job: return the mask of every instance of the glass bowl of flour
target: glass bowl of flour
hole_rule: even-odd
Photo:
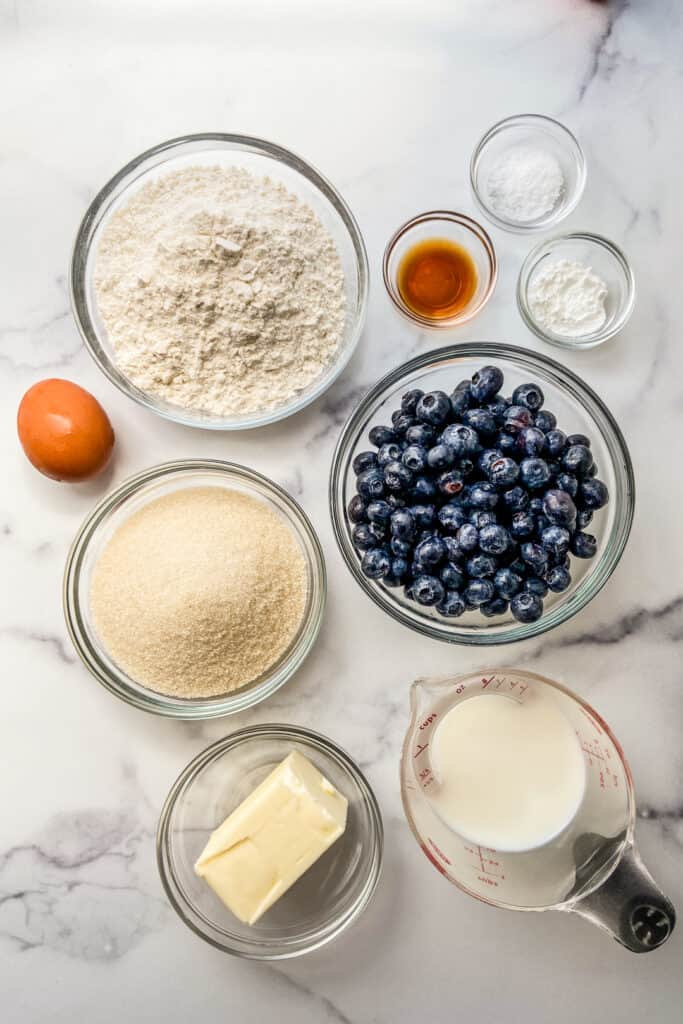
[[[78,231],[71,266],[72,309],[84,342],[100,369],[121,391],[153,412],[186,425],[222,430],[262,427],[299,411],[322,394],[345,368],[359,340],[365,318],[369,276],[365,246],[355,218],[335,188],[302,158],[273,143],[247,136],[214,133],[182,137],[158,145],[130,162],[103,187],[91,204]]]

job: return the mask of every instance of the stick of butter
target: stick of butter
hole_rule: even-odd
[[[195,865],[195,872],[206,881],[235,916],[245,923],[254,924],[343,833],[346,826],[348,802],[303,754],[293,750],[212,834]]]

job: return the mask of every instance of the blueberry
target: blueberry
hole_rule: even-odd
[[[408,428],[405,434],[405,440],[411,445],[418,445],[421,447],[427,448],[431,446],[435,439],[436,433],[433,427],[423,423],[418,423]]]
[[[390,542],[390,548],[393,555],[406,559],[412,554],[413,547],[412,542],[402,539],[396,536],[392,536]]]
[[[570,534],[568,530],[556,525],[551,525],[542,531],[540,536],[542,547],[551,555],[556,558],[564,558],[569,550]]]
[[[517,539],[522,539],[532,536],[535,530],[535,521],[533,515],[528,511],[520,511],[513,514],[510,524],[510,532],[513,537]]]
[[[379,579],[383,578],[389,574],[391,567],[391,561],[387,552],[381,548],[374,548],[365,552],[361,561],[361,569],[365,576],[372,579]]]
[[[468,475],[472,473],[474,469],[474,463],[471,459],[467,458],[460,458],[457,462],[457,467],[460,471],[463,477]]]
[[[548,590],[548,586],[544,580],[537,576],[530,576],[525,579],[523,585],[523,591],[534,595],[540,598],[546,597]]]
[[[535,517],[535,530],[539,538],[543,532],[552,525],[551,522],[545,515],[542,514]]]
[[[459,593],[455,590],[448,590],[443,599],[437,606],[439,613],[448,617],[459,617],[465,612],[466,608],[465,602]]]
[[[478,541],[479,537],[477,528],[471,524],[464,524],[458,531],[457,536],[457,540],[462,550],[466,552],[473,552],[478,546]]]
[[[577,526],[581,529],[583,529],[590,524],[593,518],[593,511],[589,509],[580,509],[577,514]]]
[[[507,401],[499,396],[491,402],[486,403],[485,407],[494,417],[497,426],[501,426],[504,421],[505,413],[507,409],[508,405]]]
[[[405,509],[400,509],[392,512],[390,522],[391,535],[404,541],[408,541],[412,539],[415,533],[416,523],[415,518],[409,510]]]
[[[384,482],[388,490],[395,492],[401,493],[409,489],[413,483],[413,475],[410,470],[399,461],[391,461],[384,466]]]
[[[392,508],[394,510],[404,508],[406,504],[406,500],[402,497],[396,494],[389,494],[386,499],[388,503]]]
[[[434,524],[436,516],[435,506],[431,504],[414,504],[409,510],[411,513],[418,529],[428,529]]]
[[[509,549],[510,543],[510,537],[508,532],[503,526],[493,524],[487,525],[480,529],[479,536],[479,546],[481,550],[487,554],[499,556]]]
[[[481,449],[478,436],[475,430],[465,424],[451,424],[445,428],[441,436],[441,441],[452,449],[455,457],[459,458],[471,455],[478,454]]]
[[[594,462],[586,472],[585,477],[590,478],[597,476],[597,467]]]
[[[592,535],[578,530],[571,538],[570,547],[571,552],[577,557],[586,559],[594,557],[597,549],[597,539]]]
[[[368,451],[364,451],[357,454],[353,460],[352,467],[355,474],[357,475],[370,468],[376,466],[377,462],[377,457],[376,453]]]
[[[453,464],[455,460],[455,453],[447,444],[441,443],[428,450],[427,457],[428,466],[433,470],[440,471],[450,468]]]
[[[445,558],[446,550],[442,540],[436,536],[432,536],[422,541],[416,546],[414,554],[416,563],[425,571],[433,568],[440,564]]]
[[[350,501],[347,509],[348,517],[352,523],[360,523],[364,521],[366,517],[366,505],[360,495],[356,494]]]
[[[441,569],[439,575],[441,581],[448,590],[459,590],[465,585],[466,579],[465,574],[461,568],[456,564],[452,562],[447,562]]]
[[[377,468],[370,468],[358,475],[356,485],[360,496],[367,499],[379,498],[383,496],[385,491],[383,472]]]
[[[503,503],[508,510],[512,513],[526,509],[529,504],[529,497],[527,492],[520,486],[516,486],[503,492],[502,499]]]
[[[543,499],[543,513],[553,523],[560,526],[564,526],[572,530],[575,524],[577,512],[573,499],[565,490],[552,489],[547,491]]]
[[[517,443],[519,448],[528,456],[538,456],[544,453],[546,446],[546,435],[536,427],[532,426],[523,429],[517,436]]]
[[[513,572],[519,576],[522,577],[526,575],[529,566],[519,557],[509,563],[508,568]]]
[[[480,530],[484,527],[497,523],[497,517],[495,512],[488,510],[473,509],[469,514],[468,521],[478,529],[476,530]]]
[[[367,517],[370,521],[382,524],[386,524],[392,515],[392,508],[386,501],[379,499],[369,503],[367,507]]]
[[[520,469],[516,462],[513,459],[503,456],[492,461],[488,468],[488,475],[490,483],[495,487],[500,488],[507,488],[514,484],[519,477]]]
[[[541,616],[543,612],[543,607],[542,600],[538,597],[525,591],[514,596],[510,604],[510,609],[514,617],[519,621],[523,623],[531,623],[537,621]]]
[[[423,472],[427,464],[427,450],[421,445],[412,444],[405,448],[401,456],[401,460],[405,466],[413,472],[418,474]]]
[[[569,494],[572,498],[576,497],[578,490],[578,480],[573,474],[562,472],[556,476],[555,484],[557,488]]]
[[[498,567],[495,558],[485,554],[479,554],[473,556],[466,561],[466,568],[468,575],[472,578],[476,578],[493,577]]]
[[[502,433],[497,436],[496,442],[500,455],[518,459],[520,454],[518,447],[517,449],[516,437],[511,434]]]
[[[469,493],[469,503],[472,507],[480,509],[491,509],[495,507],[498,501],[498,494],[492,484],[485,482],[481,482],[473,485]]]
[[[417,419],[433,426],[438,426],[446,422],[451,411],[451,403],[448,395],[441,391],[433,391],[422,396],[417,403],[415,411]]]
[[[504,377],[502,372],[497,366],[486,365],[474,373],[472,377],[470,390],[472,395],[477,402],[482,403],[491,399],[501,390],[504,382]]]
[[[442,528],[447,531],[454,534],[468,520],[465,512],[461,507],[450,504],[445,504],[439,511],[437,517]]]
[[[540,496],[536,496],[530,500],[528,507],[529,512],[534,516],[538,516],[544,512],[543,500]]]
[[[493,583],[487,579],[475,579],[470,582],[463,592],[463,596],[467,605],[473,608],[479,607],[491,600],[495,597],[495,589]]]
[[[479,456],[477,460],[477,466],[484,474],[488,475],[491,464],[495,461],[503,457],[503,452],[496,448],[490,448],[484,450]]]
[[[398,444],[394,442],[390,442],[381,446],[377,452],[376,461],[379,466],[383,468],[391,462],[401,460],[402,452]]]
[[[469,426],[481,435],[492,435],[496,433],[497,425],[494,416],[485,409],[475,408],[466,411],[462,417],[463,423]]]
[[[409,413],[399,410],[392,415],[392,422],[394,431],[399,437],[403,437],[408,429],[416,423],[415,417]]]
[[[530,489],[539,489],[545,486],[550,479],[550,473],[548,465],[543,459],[535,457],[530,457],[522,460],[520,467],[520,475],[522,483]]]
[[[415,600],[422,605],[429,606],[435,605],[443,601],[445,594],[445,590],[442,583],[435,577],[428,575],[419,575],[412,584],[412,594]]]
[[[503,425],[503,429],[506,433],[516,435],[525,428],[532,425],[532,414],[528,409],[520,405],[512,405],[507,409]]]
[[[418,402],[423,396],[424,392],[419,389],[413,389],[403,394],[401,401],[401,411],[411,414],[414,413]]]
[[[553,413],[547,410],[541,410],[535,414],[534,423],[537,427],[546,433],[556,428],[557,424],[557,420]]]
[[[544,395],[539,385],[532,383],[526,383],[518,386],[513,392],[512,398],[513,404],[524,407],[533,412],[540,410],[544,402]]]
[[[596,510],[605,506],[609,500],[609,493],[605,484],[597,478],[582,481],[580,488],[580,496],[581,502],[585,508],[592,510]]]
[[[548,453],[553,457],[558,457],[565,449],[567,442],[567,438],[562,430],[554,429],[547,432],[545,436]]]
[[[450,397],[451,405],[451,412],[454,417],[459,418],[468,410],[473,400],[471,393],[471,386],[469,381],[465,381],[460,383],[452,393]]]
[[[507,566],[498,570],[494,577],[494,585],[499,595],[509,601],[522,588],[522,577]]]
[[[523,560],[537,575],[541,575],[546,571],[548,560],[548,554],[542,546],[534,542],[526,542],[521,545],[521,556]]]
[[[589,449],[591,445],[590,439],[586,435],[579,433],[578,433],[567,436],[567,441],[568,446],[581,445]]]
[[[444,544],[446,552],[446,559],[450,562],[462,562],[465,558],[465,553],[456,538],[452,536],[446,536],[441,538]]]
[[[437,480],[437,484],[439,491],[447,497],[451,498],[459,494],[464,488],[462,473],[456,469],[452,469],[440,474]]]
[[[501,615],[506,613],[508,609],[508,602],[501,597],[496,596],[489,601],[481,605],[480,608],[481,613],[486,617],[490,618]]]
[[[436,495],[437,489],[434,481],[425,475],[421,475],[415,478],[412,490],[413,497],[421,501],[432,498]]]
[[[566,450],[562,458],[563,465],[567,472],[571,473],[577,476],[581,476],[585,475],[592,465],[593,461],[592,454],[589,448],[583,445],[573,445]]]
[[[352,532],[352,542],[357,551],[366,551],[377,547],[379,541],[369,524],[361,523],[356,526]]]
[[[371,443],[378,448],[385,444],[394,442],[396,439],[393,429],[383,425],[378,425],[370,429],[368,436]]]
[[[571,576],[568,570],[561,566],[555,566],[545,575],[546,582],[550,590],[557,593],[562,592],[568,588],[571,582]]]

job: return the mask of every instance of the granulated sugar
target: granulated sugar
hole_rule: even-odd
[[[219,416],[234,416],[276,409],[313,384],[333,362],[342,340],[346,313],[344,276],[336,244],[311,207],[280,184],[237,167],[197,166],[183,168],[146,183],[107,221],[98,245],[95,272],[97,303],[119,366],[136,387],[174,405]]]
[[[249,495],[224,487],[186,488],[154,500],[130,516],[113,535],[96,564],[92,579],[90,599],[95,628],[107,652],[131,678],[155,691],[181,698],[214,697],[250,683],[275,664],[292,641],[301,623],[307,596],[307,572],[303,554],[291,529],[272,509]]]

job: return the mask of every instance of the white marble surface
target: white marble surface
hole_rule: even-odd
[[[681,6],[678,1],[480,0],[363,3],[359,0],[181,0],[105,3],[85,0],[0,0],[0,352],[2,491],[0,502],[2,710],[0,721],[0,969],[4,1022],[214,1021],[381,1024],[460,1019],[500,1022],[681,1020],[683,926],[660,952],[638,959],[577,918],[492,911],[447,886],[420,853],[402,818],[397,783],[398,748],[407,722],[408,683],[419,673],[515,661],[564,681],[597,705],[622,739],[636,777],[641,850],[664,889],[683,908],[683,693],[680,664],[683,617],[680,511],[683,494],[675,442],[683,424],[679,325],[682,309],[679,260],[683,223],[680,177]],[[391,314],[378,267],[385,239],[401,220],[426,207],[474,210],[465,180],[469,153],[480,132],[501,116],[529,109],[558,116],[577,132],[586,149],[589,171],[586,196],[568,224],[604,232],[626,247],[640,284],[636,314],[622,337],[598,350],[566,358],[608,401],[630,442],[639,488],[637,519],[629,546],[610,584],[584,613],[541,640],[483,655],[420,638],[385,618],[356,588],[335,549],[327,511],[327,469],[338,428],[361,392],[388,368],[429,344]],[[69,308],[66,273],[76,225],[97,188],[130,157],[166,137],[212,128],[268,136],[304,154],[337,184],[357,215],[368,243],[373,287],[367,329],[350,368],[323,401],[284,425],[237,436],[204,434],[160,421],[127,401],[100,375],[81,345]],[[231,720],[191,726],[145,716],[108,696],[75,660],[62,620],[60,589],[64,557],[76,526],[105,489],[158,460],[197,455],[232,458],[271,475],[298,495],[320,532],[330,572],[329,610],[317,648],[297,677],[265,706]],[[316,726],[348,748],[365,767],[382,803],[387,837],[385,871],[376,899],[360,923],[330,948],[298,961],[272,966],[233,961],[196,939],[166,906],[156,874],[153,839],[158,809],[175,774],[209,741],[249,722],[279,720]],[[57,486],[35,473],[20,454],[14,431],[15,406],[30,383],[50,375],[65,375],[92,389],[111,413],[118,436],[116,462],[108,478],[80,487]],[[514,284],[527,241],[493,231],[502,264],[499,287],[487,311],[455,338],[501,340],[539,348],[516,314]]]

